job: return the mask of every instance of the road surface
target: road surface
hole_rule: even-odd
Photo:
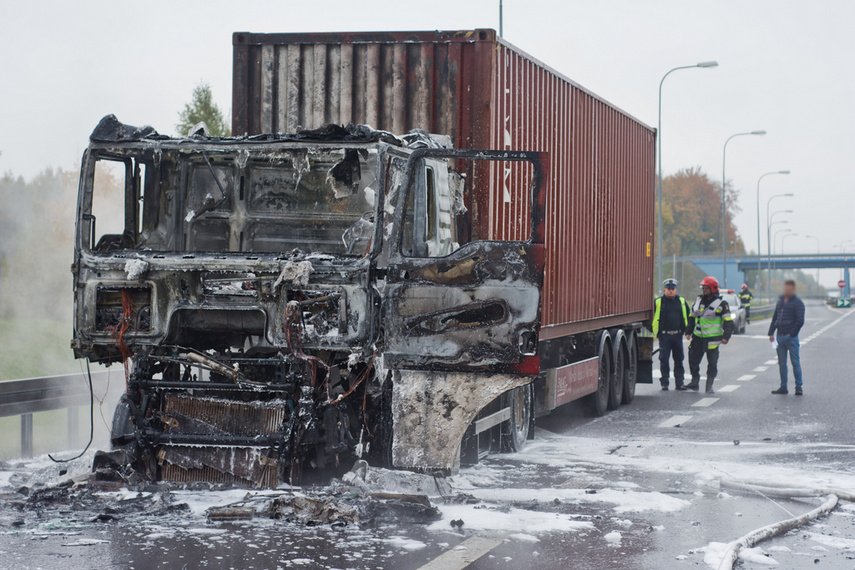
[[[176,492],[169,497],[173,504],[188,505],[174,510],[157,508],[157,496],[116,493],[102,496],[100,502],[82,504],[46,499],[40,508],[22,507],[15,486],[35,474],[61,481],[56,467],[37,462],[18,465],[0,475],[6,494],[0,491],[0,567],[7,568],[387,568],[486,569],[511,568],[704,568],[715,563],[720,546],[755,528],[808,511],[820,503],[816,500],[775,500],[720,489],[720,478],[748,479],[803,486],[836,486],[855,491],[853,346],[855,319],[849,311],[835,309],[809,302],[806,323],[801,335],[806,396],[785,396],[769,394],[778,384],[778,371],[766,332],[768,321],[757,321],[722,350],[715,397],[692,392],[661,392],[658,385],[639,385],[634,403],[600,418],[589,417],[576,404],[539,421],[535,438],[522,454],[493,456],[451,478],[451,497],[433,499],[441,514],[439,520],[414,524],[381,517],[372,526],[313,526],[261,517],[245,522],[211,523],[204,516],[206,506],[243,500],[244,491]],[[855,506],[843,503],[830,517],[762,545],[739,568],[766,568],[775,561],[779,568],[855,568]],[[137,512],[104,509],[104,503],[145,500],[149,506]]]

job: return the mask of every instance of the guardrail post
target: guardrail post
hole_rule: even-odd
[[[73,449],[77,446],[79,429],[79,408],[74,406],[67,408],[67,445],[68,449]]]
[[[24,458],[31,458],[33,455],[33,416],[31,413],[21,414],[21,456]]]

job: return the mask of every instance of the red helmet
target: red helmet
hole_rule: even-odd
[[[700,283],[701,287],[705,286],[710,288],[713,293],[718,293],[719,289],[719,284],[716,278],[711,276],[707,276]]]
[[[747,290],[748,289],[748,285],[747,284],[743,284],[741,288],[744,290]]]

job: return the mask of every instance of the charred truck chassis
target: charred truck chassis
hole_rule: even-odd
[[[124,362],[128,389],[114,419],[113,444],[125,449],[134,468],[151,480],[269,486],[298,479],[307,468],[323,470],[365,455],[375,463],[416,470],[451,472],[460,464],[460,444],[467,433],[502,430],[518,446],[527,433],[532,403],[531,382],[539,376],[538,337],[543,266],[543,205],[544,155],[532,152],[451,150],[444,138],[417,132],[400,138],[364,127],[330,127],[290,134],[214,139],[201,132],[187,139],[172,139],[147,128],[131,128],[108,115],[95,129],[82,163],[74,263],[74,355],[99,363]],[[531,172],[532,239],[524,242],[461,242],[462,193],[474,164],[528,162]],[[123,180],[121,203],[111,205],[103,180]],[[496,408],[476,419],[488,404]]]

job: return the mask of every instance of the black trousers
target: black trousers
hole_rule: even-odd
[[[710,341],[693,336],[689,346],[688,352],[689,366],[693,382],[700,380],[700,364],[705,354],[707,358],[707,384],[711,385],[717,374],[717,365],[719,357],[719,353],[720,341],[716,341],[716,347],[712,349],[707,348]]]
[[[746,306],[745,308],[746,316],[746,322],[749,323],[750,323],[750,306]]]
[[[674,363],[674,370],[675,386],[679,387],[682,386],[685,372],[683,363],[684,359],[684,353],[682,339],[682,334],[661,334],[659,337],[659,354],[661,377],[660,381],[663,386],[669,386],[670,368],[670,361],[672,356]]]

